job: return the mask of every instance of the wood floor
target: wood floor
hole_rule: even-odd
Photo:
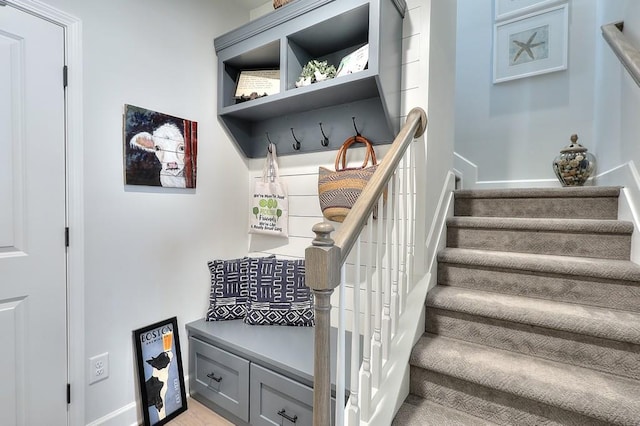
[[[207,407],[192,398],[187,398],[187,410],[171,421],[166,424],[169,426],[233,426],[233,424],[215,413]]]

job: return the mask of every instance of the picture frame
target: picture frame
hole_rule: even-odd
[[[166,423],[187,410],[186,392],[182,365],[177,318],[173,317],[133,331],[135,346],[141,402],[145,426],[158,426]]]
[[[123,140],[124,184],[131,185],[154,186],[168,188],[180,188],[191,189],[196,188],[198,141],[198,127],[197,122],[138,106],[125,104],[123,115]]]
[[[500,21],[513,18],[519,16],[533,13],[540,10],[545,9],[567,0],[495,0],[494,7],[495,21]]]
[[[568,45],[568,3],[531,14],[494,24],[493,45],[493,84],[567,69]]]
[[[263,69],[261,70],[243,70],[239,73],[236,84],[236,90],[234,96],[237,103],[255,99],[279,93],[280,91],[280,69]]]
[[[353,52],[342,58],[336,72],[336,77],[342,76],[362,71],[367,68],[369,59],[369,44],[365,44]]]

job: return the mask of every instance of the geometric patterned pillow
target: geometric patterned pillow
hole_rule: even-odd
[[[232,319],[243,318],[246,313],[246,305],[248,294],[248,265],[247,258],[227,260],[214,260],[207,263],[211,274],[211,286],[209,298],[209,307],[206,317],[207,321],[227,320]]]
[[[253,264],[257,264],[258,258],[243,257],[243,258],[227,260],[215,260],[208,262],[211,275],[211,286],[209,298],[209,307],[206,316],[206,321],[213,321],[239,319],[243,318],[246,314],[246,306],[248,298],[248,287],[249,267]]]
[[[263,258],[250,265],[249,272],[249,293],[247,311],[243,322],[253,325],[277,325],[300,326],[314,326],[313,295],[305,283],[305,272],[304,259],[294,260],[270,258]]]

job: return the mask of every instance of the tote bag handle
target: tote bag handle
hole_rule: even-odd
[[[366,148],[365,157],[363,164],[360,168],[365,168],[371,159],[372,166],[377,164],[375,152],[371,143],[369,140],[362,136],[354,136],[346,140],[340,148],[337,154],[335,162],[335,170],[337,171],[346,169],[346,154],[349,147],[356,143],[360,143],[365,144]]]

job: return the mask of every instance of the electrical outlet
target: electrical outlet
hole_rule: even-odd
[[[89,385],[94,383],[108,378],[109,374],[109,364],[108,353],[102,353],[104,354],[97,355],[89,359]]]

